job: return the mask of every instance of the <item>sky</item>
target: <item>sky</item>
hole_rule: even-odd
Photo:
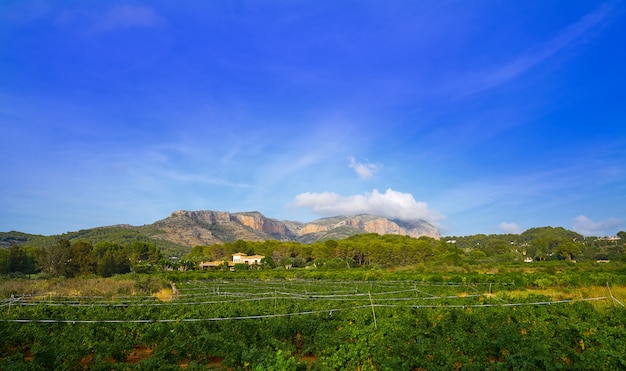
[[[49,235],[114,224],[148,225],[178,210],[258,211],[271,218],[307,222],[327,216],[369,213],[402,220],[426,219],[447,236],[516,233],[535,227],[563,227],[588,236],[609,236],[626,229],[626,5],[624,1],[339,0],[335,1],[277,0],[86,1],[7,0],[0,2],[0,230]]]

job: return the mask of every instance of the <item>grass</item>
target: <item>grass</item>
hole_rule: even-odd
[[[137,293],[136,285],[136,281],[128,278],[124,279],[110,278],[74,278],[70,279],[60,278],[52,279],[40,279],[36,280],[20,279],[7,280],[0,282],[0,297],[23,296],[29,295],[34,296],[67,296],[71,297],[82,296],[103,296],[108,297],[116,295],[132,295]]]
[[[607,300],[590,301],[597,310],[611,306],[620,305],[626,303],[626,286],[606,287],[608,286],[585,286],[583,287],[554,287],[542,288],[532,287],[524,289],[506,291],[495,294],[495,296],[505,299],[516,299],[525,298],[532,295],[549,297],[552,300],[576,300],[603,297],[607,297]]]
[[[158,299],[163,302],[167,302],[171,301],[174,295],[173,290],[170,288],[164,288],[153,294],[151,295],[155,297]]]

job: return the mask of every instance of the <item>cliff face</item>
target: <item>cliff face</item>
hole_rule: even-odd
[[[272,239],[276,240],[310,242],[331,238],[342,238],[359,233],[398,234],[417,238],[423,236],[439,238],[440,234],[436,227],[423,220],[409,222],[392,220],[382,217],[371,215],[343,216],[324,218],[308,223],[304,223],[292,221],[282,221],[266,217],[258,212],[251,212],[233,213],[207,210],[199,211],[188,211],[180,210],[174,212],[167,218],[152,224],[160,232],[152,237],[169,241],[186,246],[207,245],[239,240],[260,241]]]
[[[404,235],[416,238],[423,236],[437,238],[441,237],[438,229],[431,224],[423,220],[407,222],[394,221],[386,218],[377,216],[364,214],[364,215],[325,218],[306,224],[302,231],[302,235],[309,233],[316,233],[328,231],[342,227],[349,227],[363,231],[363,233],[392,234]]]
[[[292,236],[297,233],[291,227],[289,223],[279,221],[275,219],[267,218],[260,213],[256,212],[251,213],[238,213],[232,214],[232,218],[236,220],[245,226],[259,232],[274,235],[279,235]]]

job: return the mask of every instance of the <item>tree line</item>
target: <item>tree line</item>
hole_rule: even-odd
[[[93,244],[82,239],[70,240],[62,238],[44,247],[23,246],[16,244],[7,249],[0,249],[0,274],[28,274],[43,272],[49,275],[71,277],[82,275],[95,274],[106,277],[127,272],[147,272],[154,268],[192,270],[200,261],[231,261],[233,253],[257,254],[265,256],[259,268],[343,268],[370,267],[389,268],[423,264],[468,265],[486,263],[557,260],[575,261],[619,260],[626,261],[625,247],[626,232],[618,232],[618,239],[608,240],[595,237],[586,237],[562,228],[543,227],[530,229],[521,234],[477,235],[435,239],[428,237],[414,238],[396,235],[359,234],[340,240],[330,240],[306,243],[271,240],[265,241],[246,241],[240,240],[207,246],[196,246],[181,260],[165,259],[160,248],[153,243],[144,241],[125,242],[103,241]],[[236,269],[248,269],[248,265],[238,265]]]
[[[111,242],[101,242],[94,245],[84,240],[71,241],[64,239],[59,239],[56,243],[43,247],[22,246],[17,244],[12,245],[9,249],[0,249],[0,274],[22,274],[27,275],[42,272],[52,276],[58,276],[71,277],[94,274],[105,277],[136,271],[147,271],[163,260],[160,250],[148,242],[137,241],[130,243],[122,244]]]
[[[254,242],[241,240],[208,246],[195,246],[185,258],[192,261],[229,261],[232,254],[241,252],[251,255],[255,254],[264,255],[262,268],[289,267],[339,268],[368,266],[385,268],[423,264],[440,264],[457,265],[482,263],[561,260],[573,261],[618,260],[626,260],[624,245],[626,241],[626,233],[620,231],[618,240],[608,241],[595,238],[585,238],[577,233],[561,228],[544,227],[531,229],[521,234],[486,235],[482,234],[464,237],[446,237],[438,240],[428,237],[413,238],[397,235],[359,234],[340,240],[329,240],[306,244],[295,242],[270,241]]]

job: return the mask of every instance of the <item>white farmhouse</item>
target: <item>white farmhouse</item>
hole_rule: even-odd
[[[236,253],[232,255],[232,261],[226,262],[232,271],[235,264],[261,265],[261,260],[266,256],[258,255],[251,255],[249,256],[244,253]],[[221,261],[203,262],[202,261],[199,265],[200,268],[204,270],[211,268],[222,267],[225,263],[225,261]]]

